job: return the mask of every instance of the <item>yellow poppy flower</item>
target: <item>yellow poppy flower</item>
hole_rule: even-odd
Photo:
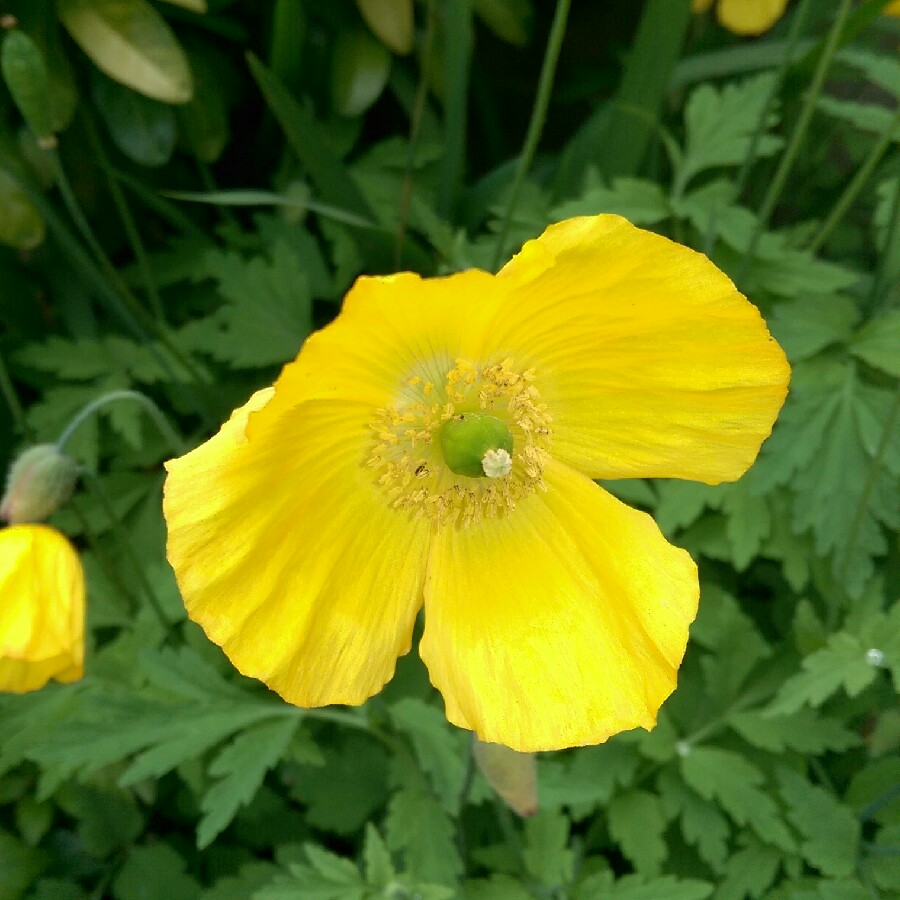
[[[895,0],[887,5],[883,11],[883,14],[900,17],[900,0]]]
[[[717,17],[721,25],[736,34],[743,35],[759,35],[771,28],[782,16],[789,0],[718,0],[716,7]],[[693,0],[693,11],[697,13],[704,12],[710,9],[717,0]]]
[[[659,476],[718,482],[736,479],[751,465],[784,400],[790,369],[758,312],[704,256],[609,214],[561,221],[531,242],[496,276],[475,269],[431,280],[410,273],[357,279],[336,321],[311,337],[271,388],[257,392],[208,442],[169,464],[163,504],[169,528],[168,551],[189,613],[243,673],[257,677],[299,707],[360,703],[380,690],[411,643],[414,621],[424,601],[425,628],[420,651],[452,722],[485,740],[527,752],[596,743],[623,729],[653,726],[659,706],[673,689],[699,596],[696,567],[686,552],[667,543],[650,516],[627,507],[591,480]],[[465,473],[473,459],[481,463],[481,477]]]
[[[62,534],[46,525],[14,525],[0,531],[0,690],[20,693],[39,689],[51,678],[67,683],[79,679],[83,673],[84,615],[85,588],[82,567],[77,553]]]

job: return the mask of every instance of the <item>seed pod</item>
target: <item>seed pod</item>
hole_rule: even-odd
[[[19,29],[12,29],[5,35],[0,51],[0,65],[4,80],[16,105],[28,126],[34,133],[42,149],[51,149],[56,146],[56,138],[53,132],[51,113],[52,108],[49,73],[41,50],[29,36]]]

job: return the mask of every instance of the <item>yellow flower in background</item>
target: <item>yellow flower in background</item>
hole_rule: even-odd
[[[889,3],[882,12],[887,15],[896,16],[900,16],[900,0],[893,0],[893,2]]]
[[[84,617],[85,586],[82,567],[76,551],[62,534],[46,525],[16,525],[0,530],[0,690],[19,693],[39,689],[52,678],[67,683],[79,679],[83,673]]]
[[[419,650],[452,722],[485,740],[527,752],[596,743],[624,729],[653,726],[659,707],[674,688],[699,594],[696,567],[687,553],[668,544],[651,517],[620,502],[591,479],[670,477],[716,483],[737,479],[752,464],[785,398],[790,368],[757,311],[706,257],[610,215],[562,221],[531,242],[496,276],[475,269],[432,280],[408,273],[358,279],[335,322],[311,337],[271,388],[257,392],[207,443],[169,464],[163,504],[169,529],[168,550],[189,613],[244,673],[258,678],[299,707],[361,703],[381,689],[411,645],[414,620],[424,602],[426,626]]]
[[[698,13],[708,11],[716,2],[716,14],[721,25],[734,33],[741,35],[759,35],[771,28],[782,16],[789,0],[717,0],[693,0],[693,10]]]

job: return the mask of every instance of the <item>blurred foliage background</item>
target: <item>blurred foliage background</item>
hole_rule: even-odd
[[[542,0],[167,0],[0,0],[0,389],[0,460],[36,441],[54,441],[81,407],[110,391],[139,390],[156,402],[192,447],[294,356],[308,332],[332,319],[356,274],[412,269],[429,275],[475,266],[493,270],[551,220],[610,211],[706,252],[761,309],[795,367],[790,398],[757,464],[740,483],[711,487],[674,481],[609,483],[611,491],[654,514],[668,536],[699,560],[704,594],[679,686],[652,733],[625,733],[600,746],[543,756],[538,762],[539,813],[520,821],[498,800],[469,760],[469,737],[448,725],[415,652],[400,661],[394,682],[361,710],[303,711],[285,706],[259,684],[240,677],[186,617],[164,555],[160,463],[175,452],[139,403],[112,401],[78,427],[67,447],[85,470],[77,496],[51,520],[77,545],[88,574],[88,663],[84,681],[0,700],[0,898],[42,900],[259,900],[395,898],[505,900],[536,898],[865,900],[900,896],[900,606],[897,602],[900,453],[900,19],[885,14],[886,0],[800,0],[762,37],[738,38],[684,0],[558,4]]]

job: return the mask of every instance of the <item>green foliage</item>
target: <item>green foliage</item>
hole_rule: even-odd
[[[701,569],[702,601],[678,684],[653,731],[615,735],[607,743],[538,757],[539,813],[521,822],[502,806],[470,761],[470,735],[451,726],[415,652],[400,662],[394,683],[362,709],[297,710],[237,672],[187,617],[167,562],[160,499],[163,461],[177,453],[137,404],[113,402],[79,425],[66,448],[91,476],[52,521],[75,541],[88,577],[87,675],[81,682],[0,698],[0,896],[5,900],[456,900],[871,900],[899,895],[900,612],[896,591],[900,566],[900,227],[897,22],[863,3],[817,93],[810,79],[835,14],[828,0],[792,5],[771,35],[747,42],[689,11],[689,0],[573,4],[545,127],[509,223],[508,252],[562,217],[615,213],[708,255],[758,307],[794,367],[788,401],[753,470],[732,485],[634,480],[603,485],[653,515],[670,541],[689,550]],[[309,334],[331,320],[356,275],[411,269],[426,275],[492,265],[545,49],[550,8],[527,0],[375,0],[240,2],[233,0],[5,0],[0,69],[0,445],[7,459],[31,441],[54,441],[83,406],[112,390],[145,391],[193,447],[293,357]],[[768,196],[787,152],[797,145],[784,187]],[[784,58],[801,9],[810,13],[791,59]]]

